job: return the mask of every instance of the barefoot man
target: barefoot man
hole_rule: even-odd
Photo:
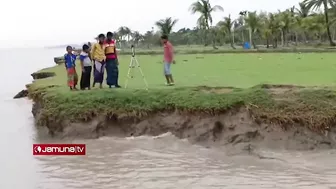
[[[172,63],[175,64],[175,62],[173,54],[173,48],[172,44],[168,41],[168,36],[166,35],[162,35],[161,38],[161,42],[163,43],[164,49],[164,61],[163,59],[164,67],[164,73],[166,80],[167,83],[166,84],[170,86],[175,84],[174,83],[173,77],[171,71],[171,65]]]
[[[94,44],[91,50],[91,54],[92,58],[91,58],[94,62],[94,77],[93,88],[97,82],[100,86],[98,87],[102,88],[103,78],[104,78],[105,62],[106,59],[104,50],[104,46],[105,36],[104,34],[100,34],[98,37],[98,43]]]

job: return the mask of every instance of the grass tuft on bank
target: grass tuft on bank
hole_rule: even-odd
[[[188,113],[199,112],[212,114],[222,112],[242,105],[247,101],[262,101],[269,100],[265,92],[259,89],[251,89],[247,90],[235,89],[230,93],[225,94],[207,93],[201,92],[199,88],[179,88],[163,90],[156,89],[148,91],[142,90],[102,90],[96,93],[90,93],[83,91],[72,93],[57,90],[57,87],[51,89],[46,88],[38,92],[39,94],[46,93],[43,97],[44,103],[44,107],[49,110],[47,111],[48,117],[56,116],[59,119],[68,119],[74,121],[78,120],[78,118],[86,120],[99,115],[125,114],[131,117],[140,117],[150,115],[150,114],[162,111],[169,112],[177,110],[183,112],[190,112]]]
[[[324,131],[336,123],[336,95],[333,85],[335,79],[333,70],[335,66],[333,54],[308,54],[304,55],[290,54],[250,54],[230,55],[190,55],[178,56],[177,64],[173,66],[173,72],[178,85],[174,87],[165,87],[162,72],[161,56],[139,56],[138,58],[150,86],[148,91],[143,89],[144,85],[139,73],[135,73],[135,79],[130,79],[130,85],[128,89],[94,89],[90,91],[81,91],[71,92],[66,86],[65,68],[61,65],[43,70],[40,72],[54,72],[57,76],[37,80],[28,87],[30,97],[41,101],[43,105],[39,122],[44,125],[47,121],[60,122],[64,120],[75,122],[89,120],[97,116],[105,116],[110,117],[117,115],[132,118],[146,117],[158,112],[171,112],[176,111],[187,114],[191,113],[216,114],[243,108],[249,111],[256,122],[265,122],[282,125],[285,129],[291,126],[304,125],[316,131]],[[120,56],[120,83],[123,84],[127,71],[129,56]],[[330,86],[325,88],[322,84]],[[300,85],[305,87],[294,86]]]

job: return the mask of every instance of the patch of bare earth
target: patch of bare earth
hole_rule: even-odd
[[[268,92],[268,93],[272,95],[273,99],[277,101],[294,101],[298,99],[293,95],[292,94],[304,89],[304,87],[291,85],[263,85],[263,89],[264,87]]]
[[[203,87],[199,87],[198,90],[205,93],[223,94],[230,93],[233,91],[233,88],[226,87],[220,88],[213,88],[205,86],[201,86]]]
[[[207,93],[223,94],[227,93],[231,93],[233,90],[234,89],[223,88],[219,89],[214,89],[206,90],[202,90],[202,92]]]

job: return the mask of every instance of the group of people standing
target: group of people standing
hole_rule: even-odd
[[[91,78],[92,66],[93,68],[93,75],[94,79],[92,87],[94,87],[98,83],[100,88],[102,88],[104,77],[105,68],[107,74],[106,83],[111,89],[114,85],[115,88],[120,88],[120,85],[118,83],[119,72],[118,67],[119,64],[117,55],[116,44],[113,39],[113,33],[108,31],[106,38],[104,34],[100,34],[98,37],[98,42],[91,47],[86,44],[83,45],[81,53],[79,54],[79,58],[81,65],[82,73],[80,83],[80,90],[91,89]],[[65,66],[67,71],[68,83],[70,90],[77,90],[78,76],[76,70],[76,64],[75,64],[78,54],[74,53],[72,48],[73,47],[69,46],[66,48],[67,52],[64,56],[65,62]]]
[[[91,78],[92,66],[94,79],[92,87],[94,87],[98,83],[100,88],[102,88],[104,78],[104,74],[105,68],[107,74],[106,83],[111,89],[114,85],[115,88],[120,88],[120,85],[118,83],[119,71],[118,67],[119,63],[117,53],[115,40],[114,42],[113,38],[113,32],[108,32],[105,38],[105,34],[100,34],[98,37],[98,42],[91,47],[87,44],[83,45],[81,53],[79,54],[79,58],[81,65],[82,73],[80,83],[80,90],[90,89],[91,83]],[[173,53],[173,48],[172,44],[168,40],[168,36],[164,35],[160,37],[164,48],[163,66],[164,65],[163,69],[166,81],[166,85],[170,86],[175,84],[171,72],[171,63],[175,64]],[[78,77],[76,70],[76,64],[75,64],[78,54],[73,52],[71,45],[66,47],[67,52],[64,56],[65,62],[65,66],[67,73],[68,81],[68,85],[70,88],[70,90],[77,90],[76,85],[77,87]]]

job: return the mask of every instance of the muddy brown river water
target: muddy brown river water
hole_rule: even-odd
[[[259,188],[302,188],[321,189],[336,188],[336,150],[300,152],[296,151],[281,151],[259,150],[258,153],[271,159],[261,159],[245,152],[241,153],[228,153],[227,150],[215,147],[206,148],[196,145],[192,145],[186,141],[178,139],[168,133],[157,137],[116,138],[108,137],[93,140],[61,141],[54,141],[47,137],[37,137],[31,112],[31,102],[26,99],[13,100],[12,97],[23,88],[25,84],[31,81],[30,73],[38,69],[53,65],[52,57],[60,54],[64,50],[50,50],[32,49],[28,51],[31,61],[25,61],[24,56],[12,59],[16,52],[9,50],[0,50],[0,63],[2,67],[9,66],[8,70],[17,69],[13,72],[9,71],[0,73],[0,113],[1,119],[0,146],[2,150],[0,157],[1,166],[0,173],[0,189],[90,189],[108,189],[115,188],[128,189],[132,188],[155,189],[186,188],[199,189],[210,188],[217,189],[228,188],[232,189]],[[70,142],[85,143],[87,147],[87,155],[80,157],[33,157],[32,152],[32,144],[44,142]],[[27,65],[21,68],[16,66],[23,63]],[[14,75],[13,80],[9,75]]]

